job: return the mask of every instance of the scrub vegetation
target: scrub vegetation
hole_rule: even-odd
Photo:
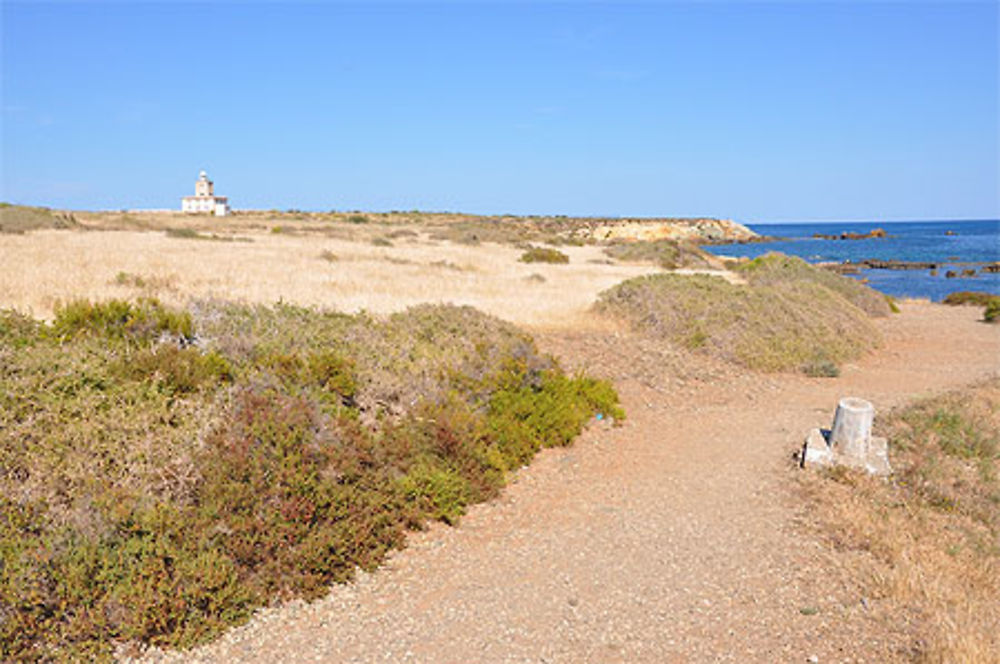
[[[622,418],[614,389],[606,382],[566,374],[519,329],[468,307],[426,304],[384,318],[338,314],[286,305],[250,306],[201,301],[182,311],[145,298],[136,301],[74,302],[58,307],[50,324],[5,309],[0,315],[0,660],[108,659],[117,643],[144,643],[183,647],[202,642],[272,601],[322,595],[330,583],[350,580],[356,568],[371,569],[414,528],[431,520],[457,522],[468,505],[496,495],[509,475],[543,447],[570,444],[595,413]]]
[[[78,223],[74,215],[68,212],[59,212],[43,207],[35,207],[16,205],[0,201],[0,233],[14,233],[18,234],[37,229],[66,229],[78,227]]]
[[[717,260],[707,252],[693,244],[680,242],[668,239],[661,239],[653,241],[617,242],[606,248],[603,252],[610,257],[623,262],[649,262],[669,270],[685,267],[690,268],[703,268],[712,267]]]
[[[984,307],[983,314],[983,320],[988,323],[993,323],[1000,322],[1000,296],[985,292],[969,291],[962,291],[949,294],[943,300],[943,304],[956,305],[971,305]]]
[[[890,306],[882,295],[854,281],[814,267],[800,259],[779,254],[770,254],[737,266],[734,270],[746,279],[747,285],[735,285],[715,276],[663,274],[643,276],[622,283],[600,294],[597,310],[623,318],[639,329],[688,349],[699,350],[756,370],[799,370],[814,376],[836,376],[839,363],[855,358],[878,345],[879,336],[869,317],[887,315]]]
[[[888,437],[894,474],[888,482],[843,469],[803,477],[812,512],[818,514],[824,532],[837,549],[864,552],[869,557],[864,590],[872,599],[890,602],[894,623],[912,625],[913,660],[924,662],[994,662],[1000,660],[1000,617],[996,603],[1000,593],[1000,380],[995,380],[913,405],[876,421],[877,433]]]
[[[531,247],[520,256],[519,261],[526,263],[539,263],[562,264],[569,263],[569,257],[564,253],[556,249],[545,247]]]

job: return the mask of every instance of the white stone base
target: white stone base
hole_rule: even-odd
[[[821,429],[812,429],[805,442],[801,455],[800,464],[803,468],[813,466],[828,466],[843,465],[862,470],[877,476],[888,476],[892,471],[888,457],[888,440],[881,437],[871,437],[863,457],[851,456],[834,451],[830,446],[826,435]]]

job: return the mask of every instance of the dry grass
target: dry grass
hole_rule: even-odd
[[[85,232],[39,231],[23,235],[0,235],[0,249],[5,268],[0,274],[0,304],[49,319],[57,302],[84,297],[96,300],[153,293],[168,303],[182,305],[194,297],[269,304],[279,300],[307,306],[315,305],[347,312],[391,313],[419,303],[450,303],[472,306],[512,322],[539,327],[576,325],[589,319],[587,311],[599,292],[625,279],[656,271],[653,266],[606,265],[589,262],[602,256],[599,246],[561,248],[572,259],[569,265],[520,264],[520,249],[495,245],[467,246],[400,234],[391,247],[374,246],[366,239],[352,240],[313,234],[256,232],[245,224],[226,230],[250,236],[253,242],[211,242],[142,231]],[[118,274],[138,275],[145,287],[138,290],[130,280],[116,280]],[[183,215],[169,215],[167,227],[178,228]],[[384,225],[375,235],[387,232]]]
[[[889,602],[894,627],[908,629],[912,638],[911,656],[914,661],[942,663],[994,663],[1000,661],[1000,420],[1000,379],[968,390],[918,404],[890,416],[879,426],[888,437],[895,474],[889,482],[843,471],[802,477],[805,493],[824,533],[837,549],[861,553],[860,560],[867,568],[864,592],[873,599]]]
[[[78,223],[74,215],[69,212],[59,212],[43,207],[33,207],[13,205],[6,203],[0,203],[0,233],[19,233],[45,228],[63,229],[76,227]]]
[[[825,278],[846,279],[835,275],[823,274],[821,280],[813,277],[819,270],[797,260],[787,262],[782,257],[758,269],[767,272],[767,279],[759,279],[756,272],[744,273],[749,283],[739,285],[717,277],[702,275],[658,274],[630,280],[601,293],[597,311],[623,319],[639,330],[692,350],[698,350],[751,368],[769,371],[797,369],[811,375],[836,375],[837,364],[856,357],[879,344],[879,336],[867,313],[846,298],[837,287],[827,287]],[[884,306],[884,298],[872,291],[867,291]]]

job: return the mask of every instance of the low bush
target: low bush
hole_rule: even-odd
[[[164,234],[168,237],[180,239],[202,239],[204,238],[198,230],[190,228],[167,228]]]
[[[995,323],[1000,322],[1000,299],[996,299],[987,304],[984,310],[983,317],[984,321],[990,323]]]
[[[942,303],[955,306],[960,305],[970,305],[984,307],[988,306],[990,303],[1000,301],[1000,295],[990,293],[973,291],[960,291],[951,293],[942,300]]]
[[[834,289],[826,285],[829,279],[848,279],[820,271],[803,262],[769,259],[748,270],[749,285],[735,285],[715,276],[663,274],[645,276],[627,281],[600,294],[597,310],[624,318],[637,328],[686,348],[709,353],[754,369],[769,370],[799,370],[814,375],[834,375],[839,363],[856,357],[877,345],[879,337],[866,312],[844,297],[843,292],[872,309],[882,311],[886,301],[877,292],[859,293],[856,289],[867,289],[859,284],[836,284]]]
[[[120,338],[131,338],[140,341],[147,341],[163,333],[184,337],[191,337],[193,333],[191,317],[187,313],[174,311],[162,306],[156,299],[142,298],[133,303],[121,300],[112,300],[102,303],[95,304],[85,300],[77,300],[57,305],[51,331],[56,336],[63,339],[83,334],[92,334]]]
[[[531,247],[520,256],[519,261],[526,263],[538,263],[563,264],[569,263],[569,257],[562,252],[552,248],[540,247]]]
[[[706,252],[695,245],[683,244],[673,240],[662,239],[654,241],[620,242],[607,247],[603,251],[608,256],[620,261],[651,262],[665,269],[676,269],[682,267],[708,267],[710,263],[710,258]]]
[[[580,375],[567,376],[518,329],[468,307],[424,305],[383,319],[330,313],[284,305],[256,307],[203,302],[182,313],[150,301],[75,302],[60,308],[51,326],[7,310],[0,317],[0,660],[109,659],[115,642],[129,641],[183,647],[206,640],[275,599],[319,596],[332,583],[350,579],[355,568],[372,569],[415,528],[432,518],[454,524],[470,504],[496,495],[511,471],[528,462],[541,447],[568,444],[596,413],[622,417],[612,386]]]
[[[189,228],[169,228],[165,230],[165,236],[178,239],[191,239],[221,242],[251,242],[252,240],[247,237],[241,237],[230,235],[221,235],[214,233],[208,234],[204,234],[195,229]]]

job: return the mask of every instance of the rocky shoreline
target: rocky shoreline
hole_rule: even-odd
[[[946,270],[943,276],[947,278],[968,278],[987,273],[1000,273],[1000,262],[977,262],[945,261],[935,262],[892,260],[867,259],[860,261],[828,262],[818,263],[820,267],[843,274],[859,274],[864,270],[925,270],[930,272],[932,276],[936,276],[939,271],[947,266],[958,267],[962,270]]]

